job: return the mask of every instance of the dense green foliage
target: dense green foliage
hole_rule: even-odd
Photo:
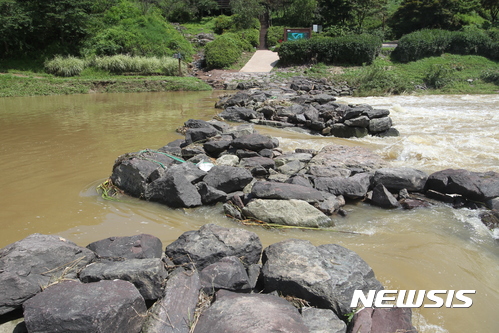
[[[467,29],[463,31],[451,31],[435,29],[424,29],[404,36],[400,39],[397,47],[392,54],[395,60],[405,62],[412,61],[432,56],[438,56],[444,53],[449,53],[465,55],[479,55],[493,59],[498,59],[499,51],[497,39],[495,39],[495,31],[488,34],[482,30],[474,29]]]
[[[224,34],[206,45],[205,52],[206,63],[209,68],[224,68],[228,67],[234,63],[240,58],[242,51],[239,44],[237,40],[233,39],[229,34]]]
[[[379,53],[381,49],[382,43],[381,39],[371,35],[364,34],[362,35],[352,35],[334,38],[326,37],[322,37],[290,42],[284,42],[279,49],[280,64],[288,65],[289,64],[305,64],[311,61],[318,62],[322,62],[326,64],[337,64],[354,65],[371,64]]]
[[[284,31],[285,27],[283,26],[272,26],[268,28],[266,37],[266,41],[267,47],[272,47],[278,45],[279,41],[282,41],[284,38]]]

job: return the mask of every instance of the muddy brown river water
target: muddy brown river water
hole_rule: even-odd
[[[190,118],[209,119],[218,111],[213,108],[218,92],[186,93],[111,94],[10,98],[0,98],[0,248],[34,233],[57,234],[84,246],[93,241],[108,237],[150,233],[160,238],[165,246],[186,231],[196,229],[207,223],[215,223],[228,227],[242,227],[257,233],[265,246],[287,238],[307,239],[315,244],[336,243],[355,251],[374,269],[377,277],[387,289],[444,290],[476,290],[471,308],[423,308],[414,310],[413,322],[420,332],[497,332],[499,296],[499,235],[487,230],[478,219],[478,212],[466,209],[455,210],[444,205],[411,211],[378,209],[361,203],[347,206],[349,213],[346,218],[335,218],[337,229],[359,233],[353,234],[318,231],[275,231],[243,226],[223,216],[221,207],[206,207],[189,210],[173,210],[163,206],[130,198],[117,202],[103,200],[96,192],[96,186],[110,175],[114,160],[121,154],[148,148],[158,148],[180,137],[174,130]],[[299,147],[319,148],[327,144],[359,145],[372,149],[394,165],[416,167],[429,173],[450,167],[481,171],[499,171],[499,95],[485,96],[402,96],[378,98],[343,98],[345,102],[369,104],[381,108],[390,108],[395,126],[401,133],[401,137],[380,139],[372,137],[352,140],[316,137],[289,131],[258,127],[259,132],[279,137],[283,150],[287,151]]]

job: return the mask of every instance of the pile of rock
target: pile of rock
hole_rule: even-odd
[[[186,232],[163,250],[161,241],[156,237],[144,234],[130,237],[114,237],[94,242],[84,248],[60,237],[35,234],[0,250],[0,288],[2,295],[0,302],[0,315],[22,307],[25,326],[29,332],[254,332],[347,332],[346,315],[354,310],[350,305],[354,290],[382,290],[382,286],[367,263],[355,253],[339,245],[331,244],[316,246],[305,240],[287,240],[271,245],[262,251],[262,244],[255,233],[241,229],[229,229],[208,223],[195,231]],[[393,331],[415,332],[411,322],[411,313],[405,309],[376,309],[380,316],[373,316],[371,308],[359,312],[350,324],[350,332],[380,332]],[[370,324],[365,321],[364,311],[369,311]],[[23,324],[19,324],[15,331],[21,331]],[[290,301],[300,304],[298,309]]]
[[[117,159],[111,177],[113,184],[130,195],[174,207],[192,207],[222,203],[226,214],[237,219],[254,219],[268,223],[306,227],[328,227],[334,225],[330,217],[337,213],[344,214],[343,207],[347,200],[365,200],[375,205],[386,208],[402,207],[408,209],[431,206],[432,198],[451,203],[457,207],[476,207],[476,202],[487,203],[491,209],[497,204],[499,193],[499,175],[493,172],[485,173],[476,173],[463,170],[445,170],[429,175],[417,169],[402,167],[390,167],[377,155],[364,148],[335,145],[327,146],[318,151],[297,148],[294,152],[283,152],[277,139],[256,133],[250,123],[230,128],[226,123],[214,120],[209,122],[190,119],[184,125],[185,139],[175,141],[155,151],[151,150],[125,154]]]
[[[231,95],[222,96],[215,106],[225,110],[219,114],[224,120],[239,122],[251,122],[257,124],[282,128],[298,128],[309,132],[313,134],[330,135],[343,138],[362,137],[367,135],[386,136],[399,136],[398,131],[392,127],[392,121],[389,116],[390,112],[386,109],[375,109],[369,105],[349,105],[336,102],[336,96],[340,95],[334,90],[311,89],[315,88],[298,81],[291,83],[290,89],[254,90],[241,91]]]

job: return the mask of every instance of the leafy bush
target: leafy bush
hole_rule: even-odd
[[[207,44],[205,48],[205,55],[207,66],[210,68],[226,68],[233,64],[241,57],[242,51],[237,41],[232,38],[229,34],[224,34],[213,41]]]
[[[444,53],[448,49],[451,42],[451,37],[452,33],[450,31],[434,29],[425,29],[405,35],[399,40],[398,45],[392,54],[394,59],[403,62],[408,62],[432,56],[438,56]]]
[[[217,34],[222,34],[227,31],[235,29],[235,24],[231,16],[221,15],[215,19],[214,26],[214,32]]]
[[[253,47],[250,42],[242,38],[243,37],[239,34],[234,32],[230,32],[222,35],[225,38],[229,38],[233,40],[237,45],[237,46],[241,51],[245,51],[249,52],[253,50]]]
[[[447,51],[447,52],[455,54],[468,55],[485,55],[488,51],[491,40],[488,34],[482,30],[476,29],[468,29],[464,31],[454,32],[452,34],[451,42]]]
[[[379,53],[381,49],[382,43],[381,39],[371,35],[352,35],[334,38],[326,37],[320,37],[307,40],[292,41],[284,42],[279,49],[280,64],[304,64],[310,62],[322,62],[328,64],[347,64],[354,65],[371,64]]]
[[[490,83],[494,83],[495,85],[499,85],[499,71],[487,70],[482,73],[480,77],[483,81]]]
[[[284,31],[285,27],[283,26],[272,26],[268,28],[266,38],[266,43],[268,48],[278,45],[279,41],[285,40],[284,39]]]
[[[453,75],[453,70],[443,65],[435,64],[430,66],[429,70],[423,80],[427,87],[436,89],[440,89],[448,84],[453,81],[452,73]]]
[[[80,74],[84,70],[86,66],[85,61],[78,58],[72,56],[64,57],[60,56],[56,56],[51,60],[46,61],[44,65],[46,72],[57,76],[68,77],[76,76]]]
[[[403,62],[413,61],[427,57],[434,56],[439,56],[445,53],[449,53],[465,55],[480,55],[492,59],[499,59],[499,46],[494,38],[499,37],[499,33],[495,31],[487,32],[475,28],[471,28],[460,31],[454,31],[454,32],[436,29],[432,30],[422,30],[406,35],[401,38],[397,47],[392,54],[394,59]]]

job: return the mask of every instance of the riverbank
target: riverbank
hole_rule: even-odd
[[[41,64],[12,64],[3,68],[0,77],[0,97],[93,93],[179,91],[196,91],[213,89],[220,90],[248,89],[256,87],[265,88],[269,83],[284,85],[294,77],[300,76],[308,78],[325,80],[330,84],[346,87],[349,92],[344,95],[365,96],[458,94],[495,94],[499,92],[498,82],[499,64],[483,57],[446,54],[439,57],[431,57],[408,63],[397,63],[390,60],[390,49],[385,49],[372,65],[359,67],[329,66],[322,64],[311,64],[306,66],[286,67],[276,67],[269,73],[250,73],[240,72],[235,69],[203,71],[199,70],[186,77],[112,75],[106,72],[83,72],[81,76],[74,78],[58,78],[44,73]]]
[[[99,93],[115,93],[148,92],[185,91],[198,91],[211,90],[210,86],[202,81],[193,77],[140,76],[126,77],[128,76],[111,76],[104,78],[60,78],[48,76],[40,76],[34,73],[32,75],[18,74],[4,74],[0,75],[0,97],[16,97],[42,95],[61,95],[76,94]]]

